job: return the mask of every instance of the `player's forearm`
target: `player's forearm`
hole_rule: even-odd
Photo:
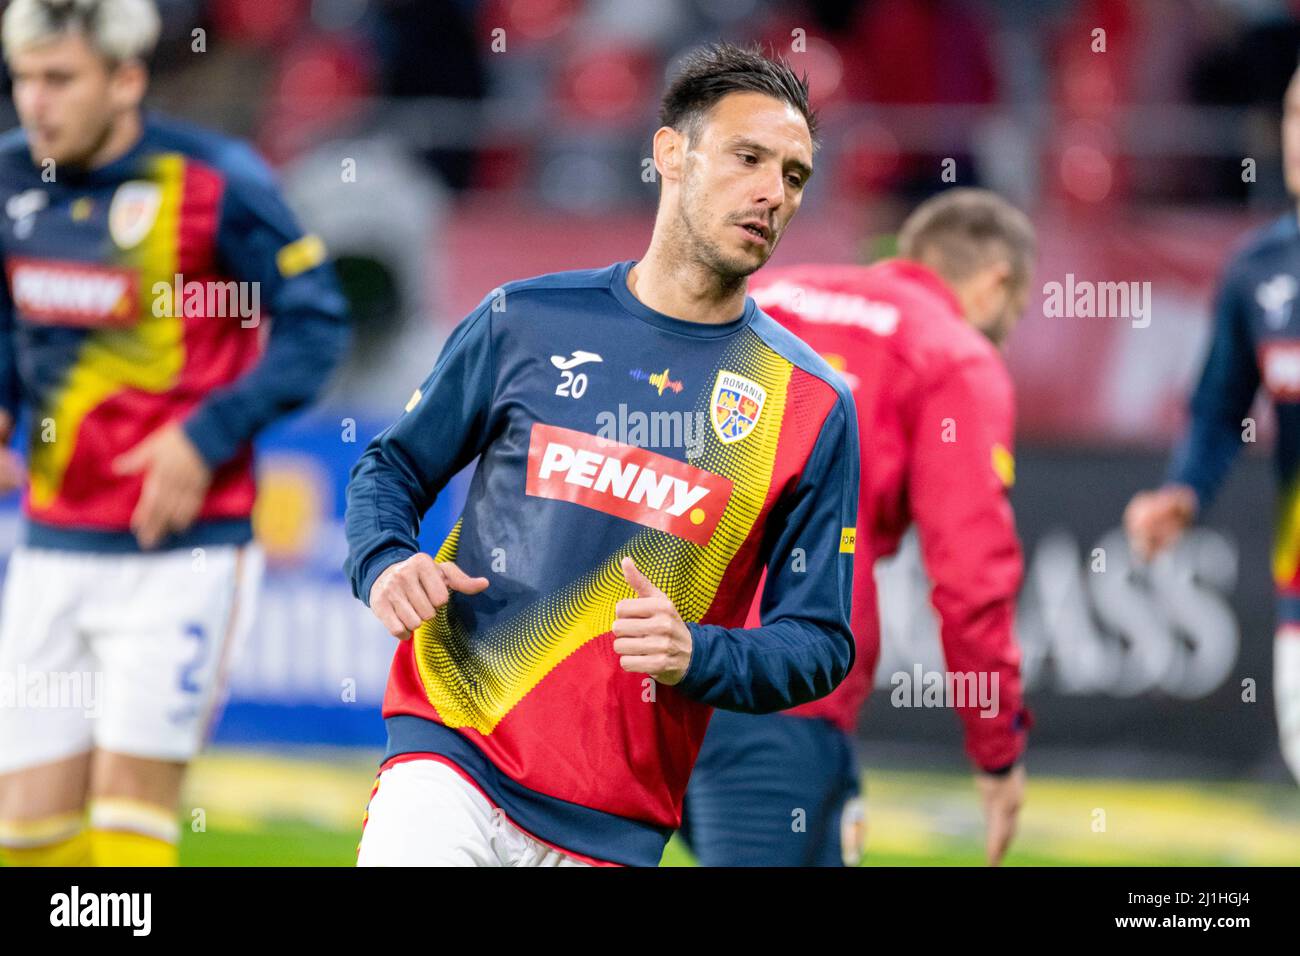
[[[834,624],[802,618],[785,618],[757,628],[726,628],[715,625],[688,623],[693,643],[690,665],[677,689],[691,698],[711,706],[748,713],[766,713],[787,709],[825,696],[843,680],[853,663],[855,646],[847,624]]]
[[[856,418],[853,403],[842,396],[827,415],[799,484],[790,497],[794,506],[772,548],[761,606],[762,625],[754,628],[732,628],[696,623],[689,624],[694,641],[690,666],[678,688],[691,697],[715,707],[749,713],[766,713],[798,706],[829,694],[847,676],[857,652],[850,623],[853,572],[853,544],[858,494],[859,459]]]
[[[384,569],[415,554],[419,549],[417,534],[423,511],[416,502],[419,489],[412,487],[409,479],[384,456],[382,446],[376,441],[353,467],[346,493],[345,532],[349,550],[344,569],[356,597],[368,605],[371,588]]]
[[[973,764],[982,771],[991,772],[1002,770],[1019,760],[1025,751],[1031,718],[1019,693],[1019,682],[1008,673],[1001,682],[996,711],[982,706],[958,708],[963,725],[966,753]]]
[[[1014,637],[1014,596],[1004,596],[981,605],[961,605],[936,593],[935,604],[940,610],[942,642],[946,665],[945,701],[956,710],[964,728],[966,752],[975,765],[985,771],[1000,769],[1016,761],[1024,750],[1030,719],[1023,700],[1023,683],[1020,666],[1021,656]]]
[[[10,365],[8,369],[0,368],[0,410],[7,414],[11,425],[11,430],[3,436],[5,443],[11,437],[12,425],[18,419],[21,403],[21,391],[18,384],[16,370]]]
[[[1187,433],[1172,459],[1167,476],[1167,482],[1189,486],[1196,493],[1199,511],[1203,513],[1217,494],[1233,465],[1243,445],[1241,421],[1221,415],[1203,414],[1194,414]]]
[[[21,392],[11,313],[6,309],[0,309],[0,410],[9,413],[11,424],[17,420],[21,401]]]
[[[239,449],[272,422],[313,402],[325,387],[334,368],[342,358],[350,340],[350,331],[341,310],[289,316],[275,321],[266,350],[252,369],[234,382],[209,394],[184,423],[185,431],[210,467],[216,467],[233,457]]]

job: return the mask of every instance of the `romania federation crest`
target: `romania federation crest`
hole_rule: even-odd
[[[761,413],[766,397],[766,389],[750,379],[726,370],[720,370],[714,385],[711,397],[712,421],[715,432],[723,443],[732,443],[743,439],[751,433]]]
[[[119,186],[111,202],[108,215],[109,232],[117,246],[124,250],[132,248],[140,243],[152,230],[162,205],[162,191],[157,184],[146,181],[129,181]]]

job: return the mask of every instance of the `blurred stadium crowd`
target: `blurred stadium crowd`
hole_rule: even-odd
[[[1300,4],[1278,0],[978,0],[664,0],[281,0],[161,0],[164,28],[152,94],[158,107],[252,138],[274,161],[287,162],[318,141],[361,131],[397,135],[426,160],[452,190],[524,191],[560,208],[603,208],[648,197],[621,169],[644,151],[656,91],[680,52],[720,35],[795,53],[827,118],[823,177],[837,201],[925,195],[935,189],[934,158],[958,157],[959,180],[1003,189],[1027,205],[1056,199],[1087,204],[1277,201],[1275,116],[1300,43]],[[1258,157],[1260,189],[1246,189],[1240,175],[1239,156]]]

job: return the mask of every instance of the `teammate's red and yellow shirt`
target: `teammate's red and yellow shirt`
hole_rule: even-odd
[[[15,415],[23,405],[28,416],[30,481],[24,500],[27,545],[97,551],[137,549],[128,524],[141,492],[142,474],[118,474],[114,461],[160,427],[177,420],[215,474],[194,526],[162,543],[164,547],[248,541],[254,493],[251,438],[267,423],[309,401],[321,390],[349,340],[345,304],[318,238],[303,233],[282,200],[269,170],[247,145],[212,133],[147,115],[141,137],[125,155],[97,169],[81,170],[34,164],[21,129],[0,139],[0,252],[6,276],[0,287],[0,406]]]
[[[680,819],[683,794],[713,706],[753,712],[780,710],[827,694],[848,671],[854,653],[849,621],[858,467],[857,428],[849,392],[824,362],[747,300],[742,316],[719,326],[682,321],[651,310],[630,293],[627,261],[605,269],[557,274],[504,286],[463,321],[400,419],[372,442],[353,471],[348,498],[349,573],[363,601],[384,568],[413,554],[419,520],[450,477],[478,457],[465,509],[437,555],[491,581],[480,595],[460,594],[396,650],[385,701],[389,758],[428,752],[466,773],[520,828],[561,849],[599,861],[653,865]],[[619,566],[626,555],[671,599],[692,633],[693,651],[685,679],[673,687],[622,670],[610,635],[617,601],[633,596]],[[763,571],[762,626],[742,627]]]

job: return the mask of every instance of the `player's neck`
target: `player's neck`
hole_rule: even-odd
[[[131,150],[143,135],[143,117],[141,111],[137,109],[123,114],[110,128],[102,143],[92,153],[86,161],[85,168],[89,170],[98,169],[119,159]]]
[[[665,255],[653,241],[646,253],[628,273],[627,286],[636,298],[651,309],[674,318],[706,324],[722,324],[737,319],[745,309],[746,282],[743,277],[733,284],[724,283],[716,273],[699,264],[685,262],[682,257]]]

